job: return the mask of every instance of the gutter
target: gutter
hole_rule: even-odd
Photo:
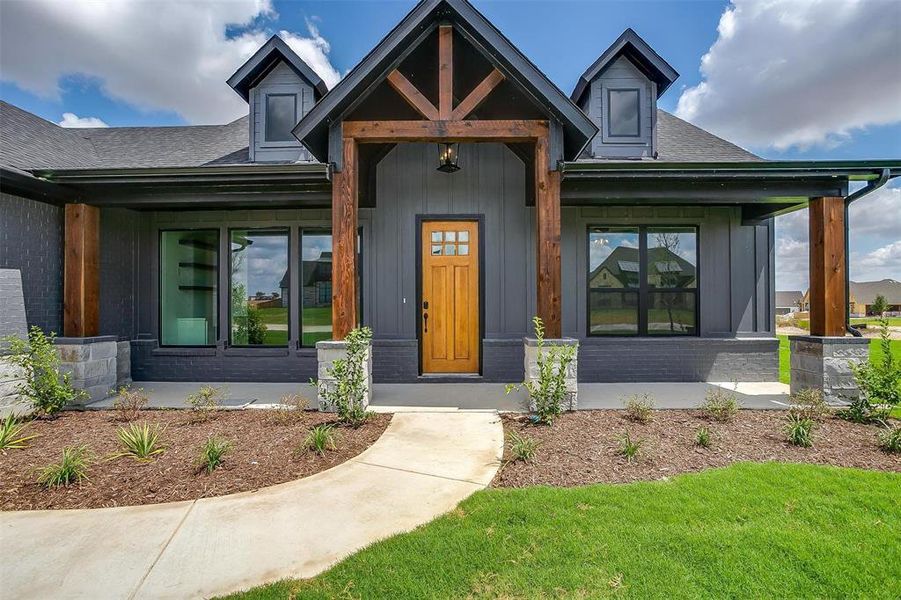
[[[862,337],[861,331],[851,326],[850,319],[850,265],[848,264],[850,256],[849,225],[849,207],[852,202],[861,198],[884,186],[891,178],[898,176],[892,174],[892,169],[888,168],[883,168],[880,176],[876,179],[871,181],[863,188],[849,195],[844,198],[844,216],[845,258],[846,262],[845,275],[845,294],[846,298],[845,307],[845,325],[846,331],[855,337]]]

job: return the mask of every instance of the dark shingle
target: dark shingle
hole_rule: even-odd
[[[742,148],[665,111],[657,109],[657,139],[658,161],[677,162],[720,162],[743,161],[759,161],[763,159]]]

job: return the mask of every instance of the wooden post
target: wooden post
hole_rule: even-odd
[[[99,335],[99,225],[100,215],[99,208],[85,204],[65,204],[64,297],[63,334],[68,337],[87,337]]]
[[[453,94],[453,28],[449,25],[443,25],[438,28],[439,44],[439,104],[438,111],[440,120],[450,120],[453,108],[452,104]]]
[[[351,138],[344,138],[342,147],[343,167],[341,172],[334,172],[332,186],[332,229],[333,259],[332,272],[333,292],[332,315],[332,339],[341,341],[356,326],[357,312],[356,308],[357,294],[356,286],[357,282],[356,272],[358,224],[358,148],[355,140]]]
[[[549,136],[545,134],[537,139],[535,147],[536,237],[537,261],[537,311],[545,326],[545,336],[550,339],[562,337],[561,314],[561,258],[560,241],[561,237],[560,172],[551,169],[549,147]]]
[[[843,336],[845,332],[845,283],[847,263],[845,246],[844,200],[840,197],[818,197],[811,200],[809,204],[809,259],[810,281],[809,285],[810,333],[815,336]]]

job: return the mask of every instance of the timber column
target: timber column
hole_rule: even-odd
[[[333,290],[332,317],[332,340],[342,340],[357,324],[357,280],[356,273],[358,225],[358,199],[357,164],[358,150],[356,141],[351,138],[344,138],[342,148],[342,171],[334,173],[332,185],[332,214],[333,260],[332,280]]]

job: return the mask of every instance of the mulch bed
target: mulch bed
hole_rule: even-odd
[[[740,461],[779,461],[813,463],[901,472],[901,455],[884,453],[877,444],[877,427],[828,418],[813,431],[813,448],[796,447],[787,442],[783,430],[787,413],[783,411],[741,411],[731,424],[708,421],[700,411],[684,410],[657,410],[651,423],[641,424],[628,420],[624,411],[598,410],[566,413],[551,426],[531,425],[520,415],[502,415],[505,432],[516,431],[540,442],[535,458],[529,462],[510,462],[509,449],[505,448],[504,464],[492,483],[493,487],[522,487],[534,485],[575,486],[602,482],[617,483],[659,479],[677,474],[724,466]],[[631,463],[618,454],[620,437],[627,431],[632,439],[643,439],[640,457]],[[712,446],[705,449],[695,445],[695,434],[699,427],[708,427],[712,434]]]
[[[390,415],[376,413],[359,429],[335,427],[339,434],[338,449],[321,456],[308,451],[296,452],[310,427],[336,421],[332,413],[300,412],[290,424],[277,423],[272,410],[217,411],[206,421],[198,421],[191,411],[141,411],[133,423],[159,423],[165,427],[162,439],[165,451],[148,462],[140,462],[131,457],[107,458],[120,451],[115,430],[124,424],[113,411],[64,412],[57,419],[33,421],[26,432],[41,436],[30,440],[28,448],[0,453],[0,510],[62,509],[125,506],[186,500],[253,490],[307,476],[328,469],[357,455],[379,438],[390,422]],[[62,447],[87,444],[93,457],[88,473],[89,480],[65,487],[47,489],[37,484],[35,470],[60,459]],[[223,436],[233,444],[219,468],[210,474],[198,472],[194,464],[201,446],[210,434]]]

